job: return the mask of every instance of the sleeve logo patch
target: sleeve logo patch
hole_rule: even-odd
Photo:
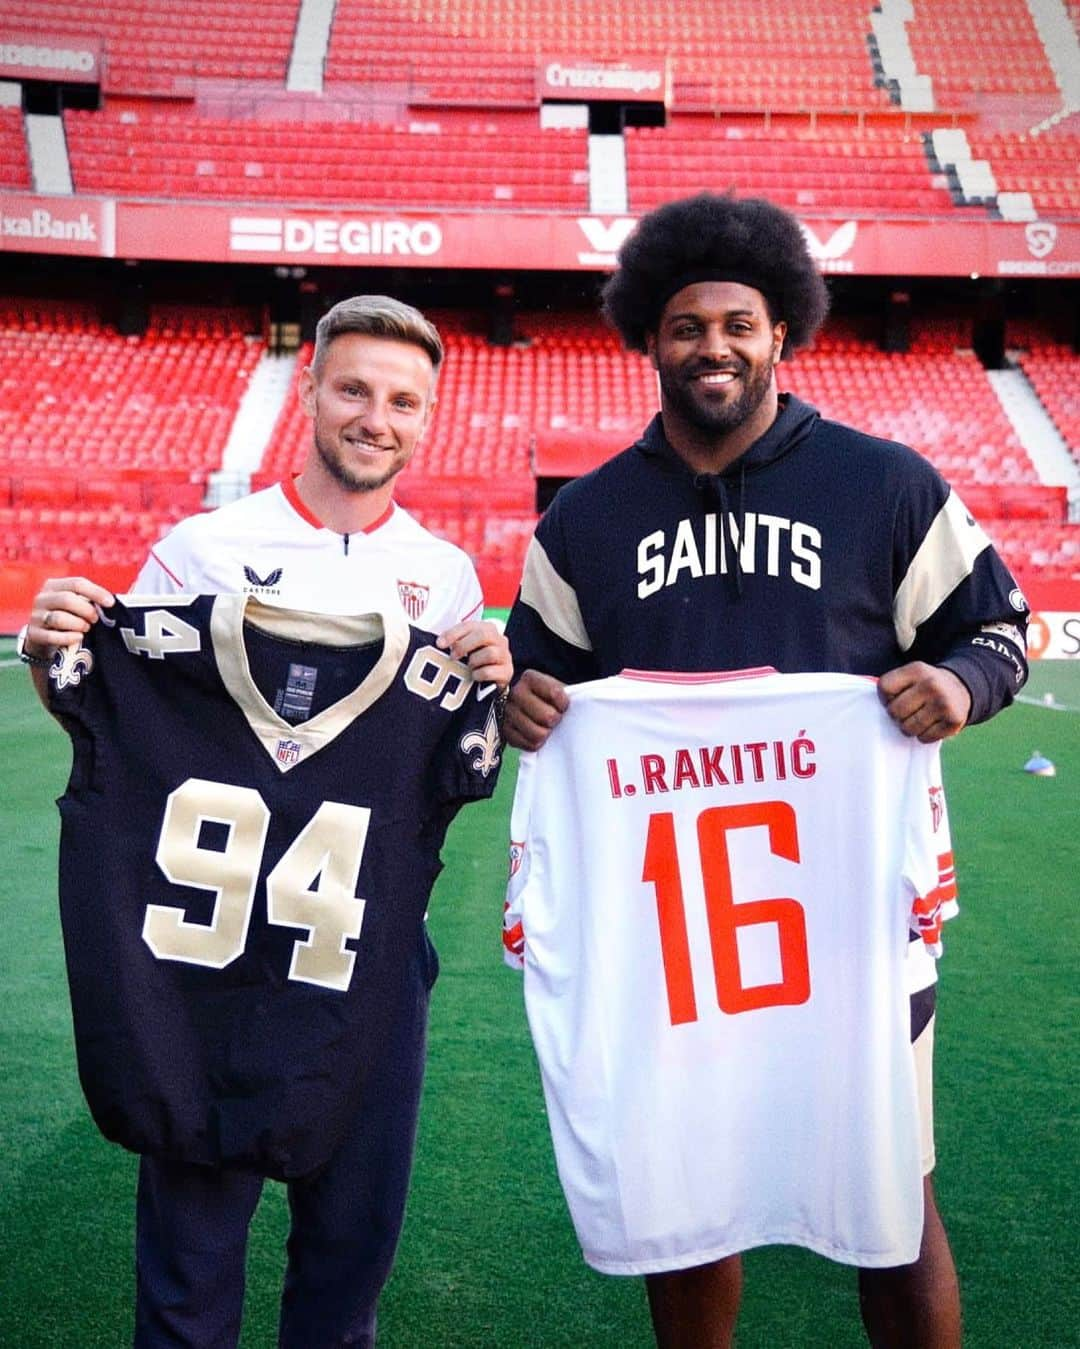
[[[511,841],[509,849],[509,877],[512,878],[519,872],[524,858],[525,848],[525,842]]]
[[[93,668],[94,660],[92,653],[84,647],[69,646],[60,651],[49,671],[49,677],[60,691],[69,686],[77,686],[81,683],[83,676],[89,674]]]
[[[466,755],[474,754],[469,766],[486,779],[499,764],[501,742],[494,707],[489,713],[482,733],[474,731],[465,735],[460,742],[461,748]]]
[[[942,785],[929,787],[929,799],[932,821],[933,832],[937,833],[940,828],[944,814],[944,793]]]

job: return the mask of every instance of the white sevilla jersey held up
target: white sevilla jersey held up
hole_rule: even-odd
[[[526,1009],[541,1069],[559,1172],[585,1259],[609,1273],[642,1273],[689,1267],[763,1244],[796,1244],[842,1262],[882,1268],[916,1260],[923,1225],[918,1119],[905,970],[910,928],[937,951],[942,917],[956,910],[938,749],[904,737],[886,716],[872,681],[858,676],[754,671],[733,675],[625,674],[571,687],[569,710],[540,752],[522,755],[512,818],[511,874],[506,919],[510,947],[523,944]]]

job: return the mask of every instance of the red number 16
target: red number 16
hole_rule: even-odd
[[[771,853],[796,863],[800,860],[795,812],[786,802],[774,801],[709,808],[700,814],[696,825],[718,1005],[724,1013],[735,1014],[765,1007],[802,1004],[810,998],[810,982],[804,908],[793,898],[772,898],[734,903],[727,835],[732,829],[766,827]],[[697,1020],[697,1014],[679,861],[672,813],[650,815],[642,879],[655,885],[662,957],[672,1024]],[[738,957],[738,928],[776,923],[782,975],[778,983],[744,987]]]

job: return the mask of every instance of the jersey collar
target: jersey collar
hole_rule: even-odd
[[[303,520],[314,528],[321,530],[327,528],[303,501],[296,487],[296,477],[299,475],[295,474],[281,481],[280,486],[287,503]],[[396,508],[392,499],[388,504],[386,510],[375,520],[358,532],[365,534],[371,534],[388,522]]]
[[[334,741],[345,729],[382,696],[391,684],[402,663],[409,644],[410,629],[402,612],[392,609],[354,616],[321,616],[263,604],[250,594],[223,594],[215,597],[211,613],[210,632],[220,677],[264,749],[282,773]],[[352,692],[305,722],[293,726],[269,706],[252,677],[243,636],[244,619],[281,638],[343,646],[383,639],[383,650],[371,671]],[[277,752],[286,741],[296,750],[295,757],[283,757]]]

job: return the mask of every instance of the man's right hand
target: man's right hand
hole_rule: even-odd
[[[502,725],[502,732],[507,742],[515,748],[526,750],[537,750],[542,746],[565,712],[569,704],[564,685],[553,677],[531,669],[525,671],[511,690]]]
[[[33,602],[24,648],[28,655],[46,658],[52,655],[55,649],[77,644],[99,616],[96,606],[111,607],[115,600],[112,592],[83,577],[47,579]]]

